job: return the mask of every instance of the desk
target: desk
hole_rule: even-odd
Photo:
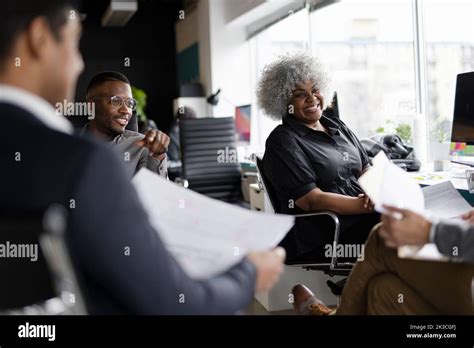
[[[432,170],[432,166],[427,165],[418,172],[409,172],[408,174],[422,186],[428,186],[438,184],[447,181],[451,181],[454,186],[463,197],[474,207],[474,194],[470,194],[468,189],[467,180],[462,178],[454,177],[452,172],[448,171],[435,172]]]

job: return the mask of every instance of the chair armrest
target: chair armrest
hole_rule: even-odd
[[[340,231],[340,222],[338,216],[334,212],[330,211],[319,211],[317,212],[301,214],[294,215],[296,219],[297,218],[300,218],[316,216],[328,216],[332,218],[334,222],[335,226],[334,233],[333,247],[333,251],[337,250],[337,246],[339,241]],[[333,252],[331,259],[330,265],[330,269],[333,270],[337,265],[337,257],[336,252]]]
[[[185,188],[188,188],[189,184],[188,180],[184,179],[180,177],[176,177],[174,181],[177,184]]]

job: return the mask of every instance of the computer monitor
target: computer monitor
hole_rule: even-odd
[[[457,76],[454,111],[452,130],[450,152],[452,162],[465,164],[474,166],[474,72],[460,74]]]
[[[251,125],[251,105],[244,105],[236,107],[235,114],[235,121],[237,140],[238,145],[250,145]]]

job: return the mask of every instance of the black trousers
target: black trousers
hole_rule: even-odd
[[[295,225],[285,238],[280,245],[284,247],[287,253],[287,262],[330,262],[331,258],[327,256],[333,252],[339,253],[345,244],[355,248],[344,248],[344,251],[360,251],[366,241],[371,230],[376,224],[380,222],[380,214],[376,213],[371,214],[351,215],[339,215],[340,229],[339,243],[343,246],[336,250],[332,249],[334,237],[334,223],[332,219],[324,216],[320,216],[302,219],[297,219]],[[344,252],[344,256],[337,258],[342,262],[347,261],[352,262],[357,258]]]

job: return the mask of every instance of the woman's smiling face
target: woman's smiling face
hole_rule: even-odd
[[[315,124],[321,117],[324,106],[324,99],[317,85],[311,80],[304,83],[299,84],[295,87],[290,103],[289,113],[294,116],[298,120],[309,125]]]

